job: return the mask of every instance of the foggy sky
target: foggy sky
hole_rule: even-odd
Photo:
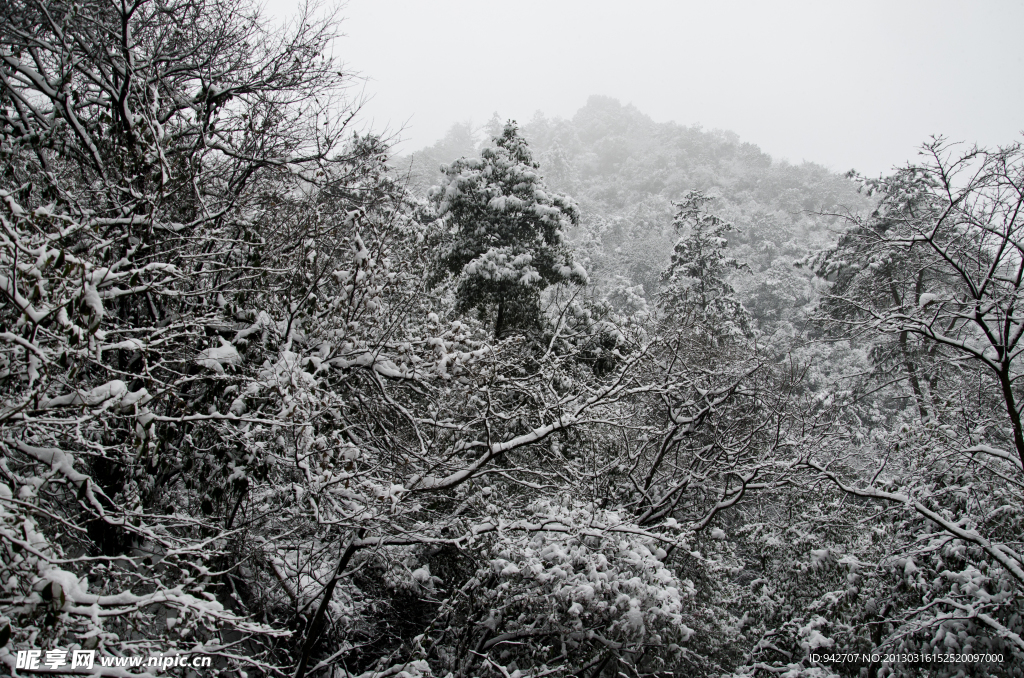
[[[778,159],[817,162],[839,172],[853,168],[874,176],[910,159],[931,133],[990,146],[1020,140],[1024,125],[1024,50],[1019,32],[1024,24],[1024,0],[956,2],[948,0],[868,2],[736,2],[512,0],[351,0],[342,9],[344,37],[335,50],[347,67],[367,77],[362,87],[370,99],[363,111],[364,124],[400,135],[399,152],[407,153],[437,141],[454,122],[486,123],[493,113],[526,122],[539,110],[549,117],[570,117],[594,93],[614,97],[657,120],[733,131]],[[267,12],[278,17],[295,10],[295,0],[268,0]]]

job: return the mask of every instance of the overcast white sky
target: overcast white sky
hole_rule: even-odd
[[[607,95],[632,104],[655,120],[732,130],[777,158],[818,162],[840,172],[853,168],[875,175],[911,158],[930,133],[994,146],[1020,140],[1024,125],[1024,0],[744,1],[466,0],[350,0],[341,11],[345,35],[335,50],[348,67],[367,77],[365,118],[377,129],[401,130],[400,152],[410,152],[438,140],[455,121],[487,122],[493,112],[525,122],[538,110],[550,117],[570,117],[593,94]],[[267,10],[278,17],[294,11],[298,0],[268,0]]]

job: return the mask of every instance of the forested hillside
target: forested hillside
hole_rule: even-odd
[[[735,226],[729,237],[729,255],[745,262],[749,269],[731,279],[753,316],[765,324],[791,320],[817,297],[811,271],[798,272],[792,266],[809,254],[833,244],[844,225],[840,216],[866,213],[873,202],[857,190],[857,183],[810,162],[797,165],[774,161],[751,143],[741,143],[734,133],[689,128],[673,123],[656,123],[634,108],[608,98],[595,96],[569,120],[551,120],[538,115],[521,129],[539,159],[545,179],[554,188],[572,196],[582,208],[582,226],[569,232],[574,245],[587,259],[596,283],[615,298],[629,294],[628,288],[652,300],[660,288],[660,278],[678,236],[671,226],[676,202],[695,189],[715,198],[715,212]],[[424,194],[441,180],[440,166],[463,156],[473,156],[501,129],[497,117],[475,134],[468,124],[457,124],[435,145],[394,161],[397,170],[408,174],[414,191]]]
[[[11,0],[0,31],[0,661],[13,676],[48,672],[113,676],[165,674],[150,658],[209,658],[211,668],[174,664],[182,675],[404,678],[432,676],[1021,676],[1024,670],[1021,372],[1024,154],[1019,144],[985,150],[933,139],[907,167],[873,180],[777,162],[732,135],[654,122],[631,107],[596,96],[570,120],[495,121],[480,135],[464,125],[412,158],[394,158],[382,139],[349,130],[356,113],[344,95],[350,76],[329,56],[337,24],[308,14],[279,32],[242,0],[137,2]]]

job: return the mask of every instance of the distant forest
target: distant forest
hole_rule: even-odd
[[[381,137],[350,130],[358,111],[344,93],[351,76],[329,57],[338,26],[311,14],[273,30],[245,0],[5,1],[0,38],[0,661],[10,674],[370,678],[1023,676],[1024,672],[1024,388],[1021,384],[1024,275],[1024,149],[1013,140],[995,149],[934,137],[904,166],[878,178],[777,161],[730,133],[658,122],[608,97],[593,96],[571,119],[492,120],[480,130],[460,123],[432,147],[398,157]]]
[[[810,254],[834,245],[846,225],[844,218],[866,213],[875,202],[858,190],[858,183],[808,162],[798,166],[775,162],[752,143],[741,143],[734,133],[684,127],[674,123],[658,124],[634,108],[607,97],[595,96],[570,120],[551,120],[538,115],[521,129],[538,161],[548,186],[574,198],[581,210],[581,224],[566,233],[578,253],[586,259],[597,290],[616,299],[630,288],[654,304],[678,234],[672,224],[678,202],[694,189],[714,198],[714,212],[735,226],[728,239],[727,253],[746,264],[745,272],[729,277],[747,308],[760,323],[796,320],[800,310],[817,298],[813,270],[793,267]],[[443,140],[408,157],[397,157],[392,162],[397,172],[407,172],[413,193],[424,196],[444,179],[440,167],[462,157],[473,157],[498,134],[504,121],[495,116],[483,130],[475,130],[467,123],[454,125]]]

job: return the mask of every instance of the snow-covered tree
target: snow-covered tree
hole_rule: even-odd
[[[849,445],[815,451],[803,463],[849,496],[878,508],[873,521],[889,548],[870,565],[899,584],[899,589],[871,588],[862,602],[872,622],[886,630],[874,638],[874,645],[919,652],[959,651],[1000,652],[1017,664],[1024,655],[1020,605],[1024,571],[1019,539],[1023,448],[1019,386],[1021,322],[1019,312],[1022,278],[1021,208],[1024,204],[1024,157],[1018,145],[994,150],[959,149],[938,139],[924,147],[922,160],[868,185],[881,197],[878,207],[867,219],[856,222],[821,260],[820,272],[834,280],[833,296],[824,302],[833,330],[844,325],[847,336],[894,345],[904,369],[872,390],[883,391],[893,383],[911,379],[912,415],[888,430],[860,419]]]
[[[691,191],[676,205],[677,211],[673,224],[681,236],[675,245],[670,265],[662,277],[664,288],[661,294],[661,302],[672,323],[691,330],[715,343],[749,334],[751,328],[749,314],[738,299],[727,277],[732,271],[745,269],[745,265],[724,254],[728,243],[726,235],[732,229],[731,225],[707,210],[707,205],[712,199],[697,191]]]
[[[494,140],[495,147],[483,150],[479,159],[459,159],[443,170],[444,184],[432,194],[438,214],[444,219],[447,232],[438,261],[438,275],[452,274],[457,280],[456,296],[461,311],[476,309],[493,320],[494,336],[500,339],[508,329],[525,329],[536,325],[541,317],[541,292],[550,285],[562,283],[586,284],[586,270],[575,261],[564,240],[566,231],[579,221],[578,210],[573,200],[547,190],[525,140],[520,136],[515,122],[509,122]]]
[[[183,650],[213,654],[223,666],[268,671],[286,656],[294,633],[261,583],[253,546],[273,533],[254,534],[267,482],[282,478],[280,449],[269,443],[305,430],[291,416],[288,389],[276,379],[298,360],[311,317],[342,305],[352,324],[377,303],[383,278],[356,232],[381,213],[387,188],[373,139],[344,140],[350,111],[334,94],[344,77],[325,55],[334,34],[331,22],[305,15],[286,33],[268,34],[255,11],[242,1],[198,0],[164,3],[6,3],[0,34],[0,152],[6,172],[0,178],[0,356],[1,368],[0,570],[3,574],[0,661],[14,670],[14,649],[85,647],[106,658]],[[353,257],[375,287],[347,288],[330,264]],[[332,190],[342,186],[330,214],[313,197]]]

